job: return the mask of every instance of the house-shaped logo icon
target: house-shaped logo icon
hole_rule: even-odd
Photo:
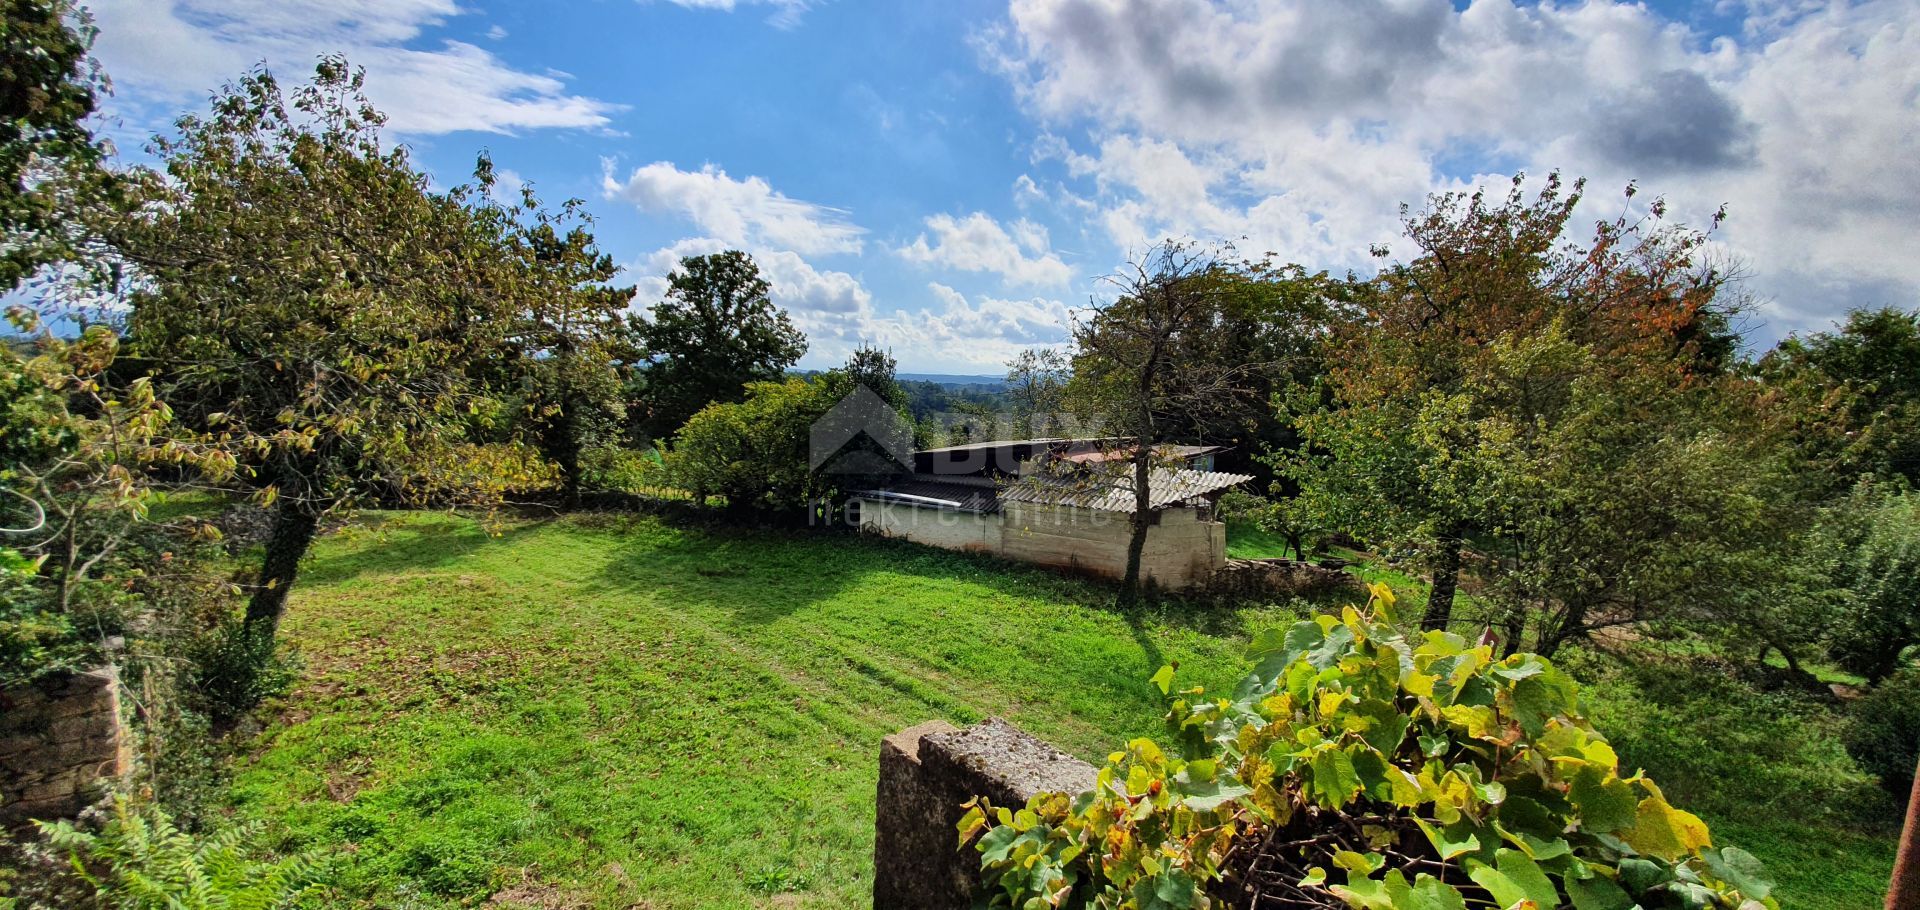
[[[810,426],[809,468],[819,472],[825,467],[830,473],[869,473],[913,467],[913,435],[911,425],[882,398],[864,385],[859,385]],[[853,446],[862,434],[872,440],[873,446]]]

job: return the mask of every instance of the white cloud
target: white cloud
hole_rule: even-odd
[[[389,115],[391,128],[402,134],[435,134],[463,130],[503,133],[530,128],[605,128],[617,106],[567,91],[562,75],[517,70],[488,51],[466,42],[448,40],[429,50],[409,46],[430,29],[464,12],[454,0],[96,0],[87,4],[101,29],[95,51],[117,86],[111,109],[145,129],[263,60],[289,82],[309,72],[319,54],[340,53],[368,71],[368,95]]]
[[[860,251],[863,229],[847,221],[845,211],[789,198],[771,188],[767,181],[754,175],[738,181],[710,163],[695,171],[683,171],[663,160],[636,169],[623,181],[616,178],[611,161],[605,163],[602,185],[605,196],[624,200],[647,212],[668,212],[684,216],[704,232],[736,246],[786,249],[809,255]]]
[[[1064,344],[1070,338],[1071,316],[1067,305],[1047,298],[1005,299],[983,296],[972,299],[948,286],[933,281],[928,287],[937,306],[901,310],[887,316],[863,320],[858,327],[858,340],[888,348],[904,363],[943,369],[993,374],[1004,371],[1005,363],[1024,349]]]
[[[858,346],[869,344],[886,348],[911,368],[997,373],[1022,349],[1064,344],[1070,337],[1071,313],[1065,303],[1047,298],[1009,299],[981,295],[972,299],[941,283],[929,283],[930,304],[881,314],[874,309],[872,294],[857,277],[840,271],[818,269],[791,251],[749,250],[771,287],[769,299],[784,310],[808,338],[809,349],[802,365],[823,368],[840,364]],[[720,252],[732,246],[714,237],[686,238],[646,255],[629,267],[638,288],[635,307],[643,312],[663,297],[668,287],[666,276],[677,267],[682,257]]]
[[[927,233],[922,233],[910,244],[896,251],[909,261],[967,271],[994,273],[1013,284],[1029,286],[1063,286],[1073,278],[1072,270],[1056,255],[1049,250],[1045,229],[1024,219],[1015,223],[1015,232],[1011,233],[991,217],[979,211],[962,218],[941,213],[927,218],[924,223],[933,236],[931,242]]]
[[[1920,223],[1920,184],[1910,173],[1920,145],[1920,20],[1913,0],[1813,5],[1787,0],[1743,4],[1751,16],[1739,36],[1708,38],[1635,2],[1517,5],[1507,0],[1476,0],[1459,9],[1446,0],[1358,0],[1351,4],[1272,0],[1217,4],[1194,0],[1012,0],[1007,21],[984,41],[989,64],[1008,77],[1026,110],[1042,123],[1033,156],[1094,184],[1095,221],[1122,248],[1174,235],[1239,240],[1242,247],[1328,267],[1365,265],[1367,246],[1397,237],[1396,209],[1434,190],[1471,186],[1483,171],[1558,169],[1593,178],[1592,195],[1611,208],[1628,179],[1669,198],[1674,214],[1700,226],[1723,201],[1733,215],[1719,238],[1753,268],[1755,289],[1777,295],[1774,332],[1831,317],[1847,304],[1887,302],[1889,292],[1911,301],[1920,286],[1920,261],[1908,249]]]

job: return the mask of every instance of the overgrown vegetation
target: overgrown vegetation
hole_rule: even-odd
[[[1271,894],[1270,906],[1403,910],[1481,906],[1702,908],[1773,907],[1773,881],[1756,858],[1735,846],[1717,847],[1701,819],[1672,805],[1651,778],[1623,772],[1614,751],[1582,714],[1575,682],[1537,654],[1506,656],[1442,631],[1409,640],[1394,623],[1392,590],[1377,585],[1367,608],[1319,617],[1256,637],[1246,655],[1256,666],[1225,698],[1208,698],[1204,686],[1175,690],[1175,667],[1163,667],[1151,681],[1170,701],[1166,719],[1171,752],[1144,738],[1111,755],[1088,794],[1040,794],[1019,810],[978,801],[959,825],[963,844],[975,836],[996,905],[1156,909],[1245,904],[1215,892],[1215,883],[1231,878],[1234,892]]]

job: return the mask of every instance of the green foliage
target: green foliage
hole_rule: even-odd
[[[102,326],[89,326],[77,338],[63,339],[44,333],[28,348],[0,350],[0,521],[7,541],[0,569],[0,681],[22,681],[46,673],[78,668],[99,658],[101,642],[125,631],[132,617],[144,611],[139,586],[163,559],[166,548],[147,517],[149,468],[200,468],[217,477],[221,464],[174,437],[170,410],[144,378],[116,387],[109,377],[119,351],[117,335]],[[37,330],[36,314],[17,307],[7,315],[21,330]]]
[[[1376,846],[1420,853],[1463,872],[1475,887],[1420,871],[1410,881],[1398,867],[1381,873],[1387,857],[1347,851],[1315,856],[1299,888],[1333,894],[1358,910],[1454,907],[1491,896],[1497,905],[1687,908],[1773,906],[1772,883],[1756,859],[1737,848],[1715,848],[1701,819],[1672,806],[1658,786],[1641,774],[1623,775],[1615,752],[1582,715],[1575,683],[1546,659],[1526,653],[1497,660],[1490,649],[1438,631],[1410,641],[1391,623],[1392,592],[1376,586],[1371,605],[1258,635],[1247,654],[1256,667],[1226,698],[1208,698],[1203,688],[1176,690],[1170,665],[1151,680],[1171,700],[1167,720],[1177,756],[1141,739],[1109,757],[1093,790],[1081,795],[1041,794],[1018,812],[976,803],[960,824],[963,843],[982,830],[983,871],[999,905],[1026,907],[1184,908],[1212,906],[1205,889],[1245,830],[1327,812],[1370,820]]]
[[[863,344],[852,352],[842,370],[852,383],[868,388],[895,410],[904,411],[907,405],[907,394],[896,379],[897,362],[888,352],[875,347]]]
[[[517,289],[522,303],[499,364],[505,368],[500,394],[517,411],[516,434],[531,439],[545,457],[557,466],[562,490],[568,501],[576,500],[583,480],[582,457],[589,448],[620,443],[626,416],[623,382],[615,361],[632,356],[626,312],[635,290],[609,285],[619,272],[611,257],[599,250],[581,200],[569,199],[556,212],[543,208],[530,185],[522,187],[522,199],[503,213],[504,231],[524,267],[527,281]],[[483,182],[491,178],[490,162],[483,170]]]
[[[37,581],[40,560],[30,560],[15,550],[0,546],[0,687],[16,686],[46,675],[84,668],[98,656],[96,647],[73,623],[68,614],[55,608]]]
[[[1583,704],[1595,725],[1605,731],[1624,763],[1658,779],[1670,797],[1720,818],[1748,822],[1790,818],[1804,824],[1826,824],[1858,830],[1880,828],[1890,813],[1842,745],[1846,716],[1827,693],[1789,686],[1771,687],[1753,664],[1694,654],[1665,654],[1650,642],[1624,656],[1611,656],[1590,646],[1566,649],[1557,664],[1584,681]]]
[[[1842,667],[1878,683],[1901,668],[1906,650],[1920,643],[1920,492],[1864,482],[1849,495],[1831,507],[1810,541],[1811,550],[1825,562],[1837,604],[1832,621],[1830,653]]]
[[[746,397],[748,383],[775,381],[807,351],[804,336],[768,297],[770,287],[749,255],[736,250],[683,258],[679,267],[670,275],[667,296],[651,308],[648,320],[634,322],[633,329],[643,353],[651,361],[644,371],[646,412],[641,424],[655,438],[667,438],[709,403],[736,403]]]
[[[1851,705],[1844,741],[1847,750],[1865,771],[1876,776],[1890,795],[1899,800],[1906,799],[1912,786],[1916,765],[1920,763],[1920,670],[1910,669],[1883,682],[1865,697]]]
[[[724,495],[732,507],[797,508],[824,491],[823,480],[809,466],[809,432],[813,423],[828,412],[851,387],[838,372],[819,377],[749,384],[744,402],[709,404],[685,423],[665,457],[665,473],[673,485],[702,497],[710,492]]]
[[[1815,493],[1843,490],[1861,478],[1904,479],[1910,484],[1920,483],[1920,312],[1888,308],[1852,311],[1837,330],[1786,339],[1758,363],[1758,375],[1791,403],[1789,438],[1800,454]]]
[[[195,705],[217,723],[230,722],[250,712],[264,700],[286,694],[298,679],[301,663],[296,654],[284,653],[273,638],[231,614],[221,617],[213,626],[190,636],[182,648],[189,677],[189,693]]]
[[[1544,654],[1602,627],[1658,619],[1749,625],[1787,645],[1769,601],[1781,581],[1763,547],[1788,542],[1802,516],[1781,499],[1792,488],[1780,476],[1751,391],[1727,375],[1726,303],[1718,295],[1725,276],[1703,263],[1707,232],[1659,222],[1664,207],[1656,200],[1637,221],[1627,216],[1598,224],[1591,240],[1571,242],[1564,236],[1583,187],[1564,188],[1556,174],[1530,199],[1518,177],[1503,200],[1448,193],[1406,220],[1407,235],[1422,252],[1411,262],[1389,266],[1355,295],[1356,308],[1327,341],[1329,369],[1319,394],[1298,393],[1287,401],[1307,445],[1282,461],[1319,523],[1381,545],[1417,550],[1435,579],[1426,622],[1436,628],[1448,621],[1461,567],[1483,556],[1494,615],[1473,617],[1506,630],[1507,648],[1529,645]],[[1728,582],[1703,596],[1694,579],[1711,576]]]
[[[279,861],[260,860],[253,840],[258,830],[240,826],[197,839],[181,831],[159,807],[135,804],[125,796],[116,796],[110,817],[98,833],[86,832],[65,821],[41,827],[51,844],[71,855],[76,873],[93,886],[103,906],[121,910],[281,910],[321,896],[324,867],[318,855],[308,854]]]
[[[387,147],[381,133],[384,118],[361,94],[362,76],[340,58],[328,56],[288,99],[270,73],[261,68],[214,94],[211,113],[181,117],[175,133],[152,143],[165,172],[141,168],[125,175],[134,204],[100,229],[144,277],[130,292],[132,348],[157,377],[185,427],[230,459],[240,480],[280,508],[249,608],[251,620],[272,628],[321,515],[376,495],[411,501],[448,490],[417,479],[459,476],[472,426],[497,416],[500,407],[482,380],[521,308],[527,265],[484,186],[459,186],[439,193],[402,146]],[[460,491],[477,500],[486,490]]]
[[[106,82],[89,54],[95,35],[90,19],[69,0],[4,0],[4,28],[0,28],[0,291],[12,290],[43,265],[72,256],[76,236],[71,224],[77,196],[96,188],[102,148],[85,125]]]
[[[582,457],[583,485],[588,489],[644,494],[657,492],[667,485],[662,456],[657,449],[638,450],[611,446],[603,446],[588,449]]]

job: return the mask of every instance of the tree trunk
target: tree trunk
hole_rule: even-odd
[[[270,639],[276,635],[289,592],[296,579],[300,563],[315,536],[322,510],[293,499],[283,499],[276,510],[274,522],[267,544],[258,583],[247,607],[245,622],[250,632],[266,635]]]
[[[1133,461],[1134,508],[1130,520],[1131,535],[1128,544],[1126,565],[1122,589],[1122,603],[1131,603],[1139,599],[1141,564],[1151,519],[1150,505],[1151,501],[1150,480],[1152,451],[1144,439],[1136,445]]]
[[[1432,566],[1432,582],[1427,607],[1421,627],[1428,630],[1446,630],[1451,620],[1460,567],[1462,542],[1457,532],[1449,531],[1443,533],[1437,542],[1437,549]]]

